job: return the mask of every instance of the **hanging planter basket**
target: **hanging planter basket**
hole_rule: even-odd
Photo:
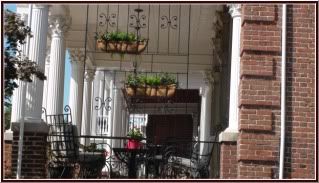
[[[146,39],[142,41],[129,42],[121,41],[109,41],[97,40],[97,48],[102,51],[110,53],[122,53],[135,54],[139,54],[143,52],[146,48],[148,43],[148,40]]]

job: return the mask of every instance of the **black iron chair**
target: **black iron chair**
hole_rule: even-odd
[[[168,178],[172,179],[181,178],[209,178],[209,167],[212,156],[214,150],[218,144],[215,137],[214,141],[208,142],[195,141],[189,142],[183,142],[181,141],[168,145],[164,153],[165,155],[164,161],[165,159],[165,164],[161,173],[161,178]],[[199,153],[199,148],[200,144],[206,144],[208,150],[204,153]]]
[[[79,151],[79,146],[78,139],[76,139],[77,135],[77,131],[76,127],[72,123],[71,110],[69,106],[65,106],[64,111],[67,113],[61,114],[47,115],[45,109],[44,109],[46,121],[50,129],[48,137],[48,143],[50,147],[48,149],[49,162],[48,166],[49,170],[49,178],[73,178],[74,172],[78,161]]]

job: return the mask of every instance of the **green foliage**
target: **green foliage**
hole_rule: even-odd
[[[161,79],[161,83],[162,85],[166,85],[177,84],[175,77],[174,77],[171,75],[167,73],[163,73],[165,74],[161,74],[160,79]]]
[[[105,149],[101,148],[97,148],[97,144],[95,143],[91,143],[91,144],[87,146],[80,144],[80,148],[81,148],[86,152],[105,152]]]
[[[165,73],[158,76],[151,76],[139,75],[135,76],[131,74],[128,75],[126,80],[126,84],[130,86],[143,86],[147,85],[152,86],[166,85],[177,84],[175,77],[167,73]]]
[[[143,138],[143,135],[139,129],[135,128],[131,129],[128,133],[127,136],[133,139],[140,140]]]
[[[18,86],[15,80],[18,79],[28,82],[32,82],[32,76],[35,76],[41,80],[45,80],[46,78],[44,74],[34,61],[33,62],[26,57],[18,47],[19,44],[23,46],[26,42],[25,40],[28,36],[32,36],[30,27],[26,26],[22,20],[14,13],[6,10],[4,20],[4,33],[6,41],[5,54],[4,52],[5,78],[5,106],[10,106],[10,99],[13,93],[13,90],[18,87]]]
[[[139,81],[138,81],[137,77],[136,77],[131,74],[130,73],[127,77],[126,82],[127,85],[132,86],[132,87],[137,86]]]
[[[9,107],[5,107],[5,130],[9,129],[10,128],[11,116],[11,110],[12,112],[11,104]]]
[[[122,41],[130,43],[138,41],[137,40],[137,36],[133,33],[129,33],[118,31],[114,32],[106,32],[103,34],[98,35],[98,34],[94,37],[98,40],[111,41]]]
[[[155,86],[159,86],[161,83],[161,78],[157,76],[150,76],[146,78],[146,85]]]

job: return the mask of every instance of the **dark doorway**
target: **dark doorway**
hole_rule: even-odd
[[[156,144],[161,144],[165,143],[169,140],[173,140],[178,139],[185,141],[190,141],[192,140],[193,128],[193,122],[192,115],[187,115],[182,114],[178,115],[149,115],[148,117],[148,121],[146,129],[146,134],[149,139]]]

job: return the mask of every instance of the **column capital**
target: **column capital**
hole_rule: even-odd
[[[84,62],[85,58],[85,50],[82,48],[69,48],[70,57],[71,62]]]
[[[204,80],[205,85],[212,85],[214,82],[214,78],[213,71],[211,70],[203,70],[205,71],[201,71],[203,78],[203,82]]]
[[[54,37],[63,37],[64,34],[69,30],[71,23],[71,17],[67,16],[59,15],[53,15],[49,16],[49,27],[53,38]]]
[[[85,81],[87,82],[91,82],[94,78],[95,74],[95,70],[86,70],[85,75]]]
[[[229,12],[233,19],[235,17],[241,16],[241,4],[228,4],[227,7],[229,7]]]

